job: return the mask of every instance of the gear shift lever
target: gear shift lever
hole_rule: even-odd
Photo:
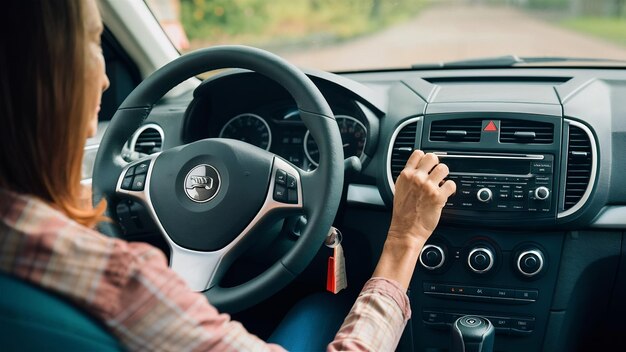
[[[492,352],[494,343],[494,327],[488,319],[477,316],[467,315],[457,319],[452,326],[452,352]]]

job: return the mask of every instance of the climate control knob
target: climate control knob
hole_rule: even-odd
[[[443,248],[437,245],[429,244],[424,246],[421,252],[420,257],[420,261],[423,267],[429,270],[434,270],[439,268],[443,266],[446,260],[445,255]]]
[[[527,277],[532,277],[540,273],[544,266],[544,257],[542,253],[539,249],[533,248],[522,251],[517,255],[516,260],[516,267],[520,274]]]
[[[536,188],[534,192],[534,195],[536,199],[541,200],[545,200],[550,196],[550,192],[548,188],[544,186],[539,186],[541,187]]]
[[[477,193],[477,199],[480,201],[485,203],[490,201],[491,200],[493,196],[492,191],[488,188],[481,188]]]
[[[492,269],[495,261],[495,257],[493,251],[485,246],[486,247],[481,246],[475,247],[469,252],[467,262],[470,269],[474,272],[480,274],[485,273]]]

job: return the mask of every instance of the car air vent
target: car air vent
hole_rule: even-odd
[[[508,120],[501,120],[500,131],[500,143],[522,143],[545,144],[549,144],[553,143],[554,126],[552,123],[524,120]]]
[[[430,137],[430,141],[462,142],[479,142],[481,134],[482,120],[478,119],[456,119],[452,120],[440,120],[431,122]]]
[[[139,153],[146,154],[152,154],[161,151],[162,147],[163,139],[163,134],[162,130],[159,126],[155,125],[145,125],[138,131],[138,135],[133,145],[131,145],[131,150]]]
[[[570,209],[580,201],[588,187],[592,172],[593,159],[591,142],[589,137],[584,130],[570,124],[568,148],[567,171],[566,177],[564,210]]]
[[[390,159],[390,166],[392,178],[394,183],[403,169],[415,146],[417,126],[417,121],[406,124],[406,125],[400,129],[393,143]]]

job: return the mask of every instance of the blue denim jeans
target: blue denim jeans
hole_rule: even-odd
[[[333,339],[351,308],[355,300],[354,296],[346,292],[341,292],[336,295],[326,292],[316,293],[306,297],[295,305],[287,314],[267,341],[278,344],[290,351],[325,351],[327,346]]]

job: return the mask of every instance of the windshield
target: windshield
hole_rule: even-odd
[[[415,65],[509,55],[522,57],[595,58],[618,60],[626,60],[626,0],[459,0],[453,1],[415,0],[145,0],[178,50],[185,52],[204,47],[221,44],[243,44],[264,48],[282,56],[298,66],[334,71],[348,71],[410,67]],[[583,65],[604,65],[603,61],[586,60]],[[560,60],[549,60],[544,63],[551,66],[562,64]]]

